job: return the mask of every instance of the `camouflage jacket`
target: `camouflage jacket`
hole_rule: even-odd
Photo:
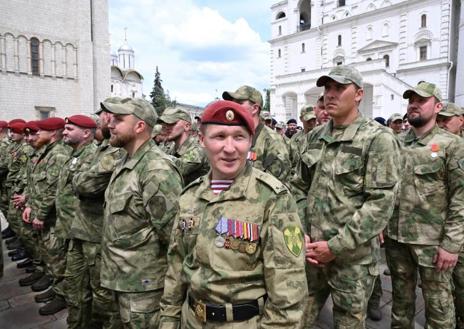
[[[31,218],[36,218],[45,222],[46,229],[55,225],[56,219],[56,210],[55,205],[57,185],[60,171],[69,156],[71,149],[60,141],[58,141],[42,147],[38,152],[37,159],[32,169],[32,180],[31,193],[26,204],[32,208]]]
[[[398,203],[394,215],[389,222],[387,233],[389,237],[400,242],[421,245],[439,245],[444,249],[453,253],[457,253],[464,241],[464,143],[460,137],[441,129],[436,126],[431,131],[418,139],[412,130],[403,138],[402,159],[402,179]]]
[[[250,152],[254,152],[256,156],[256,160],[251,159],[250,161],[253,162],[253,167],[269,173],[273,175],[280,180],[284,182],[289,174],[291,166],[287,145],[280,135],[261,123],[257,127],[254,135]]]
[[[306,140],[307,134],[306,135],[302,129],[301,131],[299,131],[294,135],[293,135],[288,144],[289,146],[289,151],[291,164],[292,168],[295,168],[298,163],[300,155],[301,152]]]
[[[335,129],[335,138],[332,134],[333,126],[332,120],[326,125],[315,128],[309,135],[297,169],[297,174],[292,181],[294,190],[300,203],[307,207],[305,222],[307,231],[313,241],[328,241],[329,248],[336,257],[336,262],[364,264],[373,264],[378,258],[378,235],[385,227],[393,211],[399,177],[399,165],[400,161],[399,144],[390,131],[374,122],[359,115],[355,122],[343,129]]]
[[[71,239],[71,227],[72,223],[76,217],[76,211],[79,203],[78,198],[74,192],[72,186],[72,180],[75,173],[79,171],[82,166],[86,166],[93,156],[97,147],[93,142],[77,149],[73,150],[60,172],[57,188],[56,199],[56,203],[57,221],[55,227],[55,235],[64,239]]]
[[[168,253],[169,267],[166,276],[164,295],[161,302],[161,328],[175,328],[180,319],[181,307],[188,293],[197,300],[212,304],[241,303],[257,299],[264,295],[268,296],[261,321],[261,328],[299,328],[303,313],[303,301],[307,293],[306,279],[304,265],[303,234],[295,203],[287,188],[273,176],[252,168],[249,163],[229,189],[216,196],[212,191],[208,176],[201,177],[185,189],[179,201],[180,211],[175,221]],[[228,238],[229,232],[219,235],[223,230],[217,228],[221,218],[234,220],[232,227],[238,225],[255,225],[255,239],[249,238]],[[225,238],[225,244],[221,246],[217,241]],[[227,249],[227,238],[231,245]],[[237,228],[232,236],[237,236]]]
[[[8,170],[8,164],[10,160],[10,150],[11,144],[10,140],[6,137],[0,140],[0,184],[3,184],[7,174]]]
[[[201,176],[205,175],[209,170],[209,163],[205,153],[203,149],[199,144],[197,137],[189,137],[178,149],[174,151],[173,155],[177,158],[176,164],[180,171],[183,177],[185,186],[189,184],[196,179]]]
[[[102,234],[103,216],[104,194],[116,165],[117,161],[121,159],[124,155],[125,151],[121,149],[110,146],[108,140],[104,140],[94,152],[93,157],[81,165],[79,171],[75,173],[73,180],[73,186],[74,192],[78,195],[79,203],[71,228],[71,233],[72,237],[86,241],[97,243],[101,243]]]
[[[24,190],[25,186],[24,177],[25,177],[26,165],[32,148],[28,143],[22,142],[12,148],[11,158],[9,162],[8,169],[8,173],[5,184],[9,191],[10,195],[14,193],[20,193]]]
[[[171,160],[150,140],[141,146],[132,157],[125,156],[118,164],[112,176],[105,194],[105,202],[102,247],[101,280],[102,286],[113,290],[130,292],[149,291],[163,288],[167,262],[166,254],[170,235],[175,216],[178,211],[178,199],[182,186],[182,177]]]

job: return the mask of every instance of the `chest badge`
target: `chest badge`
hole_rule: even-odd
[[[432,158],[436,158],[439,155],[436,153],[440,151],[440,146],[437,144],[431,144],[431,153],[432,151],[431,156]]]

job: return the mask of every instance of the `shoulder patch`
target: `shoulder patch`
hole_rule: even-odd
[[[270,174],[265,173],[261,171],[256,170],[256,178],[260,181],[264,183],[273,190],[276,194],[281,194],[289,191],[288,190],[287,187],[279,180],[272,175]]]
[[[299,227],[295,226],[287,226],[283,231],[284,238],[286,246],[293,255],[298,257],[301,253],[303,249],[304,241],[303,233],[301,229]]]

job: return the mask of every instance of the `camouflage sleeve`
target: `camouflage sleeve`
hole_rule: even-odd
[[[204,163],[207,161],[205,157],[206,157],[203,151],[200,147],[195,147],[197,148],[193,148],[179,158],[177,159],[176,163],[178,167],[180,172],[184,177],[198,170],[202,169]]]
[[[290,172],[291,166],[290,158],[288,148],[285,141],[281,137],[277,138],[272,138],[266,142],[266,153],[263,159],[263,163],[262,164],[265,171],[270,173],[281,181],[285,183],[288,176]]]
[[[356,211],[351,219],[345,225],[342,231],[328,241],[329,248],[336,256],[345,251],[353,250],[380,234],[387,224],[392,215],[397,194],[397,184],[399,180],[400,156],[398,141],[390,133],[382,133],[373,139],[368,150],[368,156],[364,176],[364,192],[365,200],[361,208]]]
[[[307,295],[307,288],[304,259],[304,246],[302,228],[297,213],[295,201],[287,191],[277,195],[274,203],[269,207],[268,220],[263,226],[264,236],[262,236],[263,248],[264,276],[268,298],[265,304],[260,328],[300,328],[303,315],[303,302]]]
[[[45,221],[52,209],[55,205],[56,194],[59,175],[61,169],[67,160],[68,156],[64,154],[56,154],[48,160],[50,164],[47,168],[46,173],[45,185],[41,190],[39,195],[34,195],[34,200],[33,198],[32,205],[33,217]]]
[[[440,244],[441,247],[451,253],[458,253],[461,249],[464,239],[464,143],[459,140],[454,143],[448,152],[449,152],[449,158],[447,162],[447,174],[448,198],[449,202],[448,206],[448,210],[444,227],[443,238]]]
[[[73,179],[73,187],[75,192],[79,195],[86,197],[103,196],[115,167],[117,162],[120,158],[120,154],[118,150],[113,150],[105,154],[94,163],[87,165],[77,172]]]
[[[166,166],[146,170],[143,174],[142,181],[142,193],[143,205],[146,210],[151,216],[152,223],[162,243],[168,246],[174,219],[179,209],[178,202],[179,196],[182,190],[182,179],[175,167],[168,165],[171,167]],[[156,161],[169,161],[160,159]]]
[[[168,269],[166,275],[163,296],[160,302],[160,307],[161,311],[160,316],[160,324],[159,329],[173,329],[180,328],[181,311],[183,303],[186,297],[187,291],[187,285],[182,280],[182,275],[183,261],[186,254],[182,238],[183,236],[181,232],[178,228],[179,224],[179,218],[177,215],[174,223],[167,255],[168,261]]]

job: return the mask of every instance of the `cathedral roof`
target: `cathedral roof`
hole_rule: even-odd
[[[127,40],[125,40],[124,44],[118,49],[118,53],[120,51],[127,51],[134,52],[133,48],[128,44]]]

